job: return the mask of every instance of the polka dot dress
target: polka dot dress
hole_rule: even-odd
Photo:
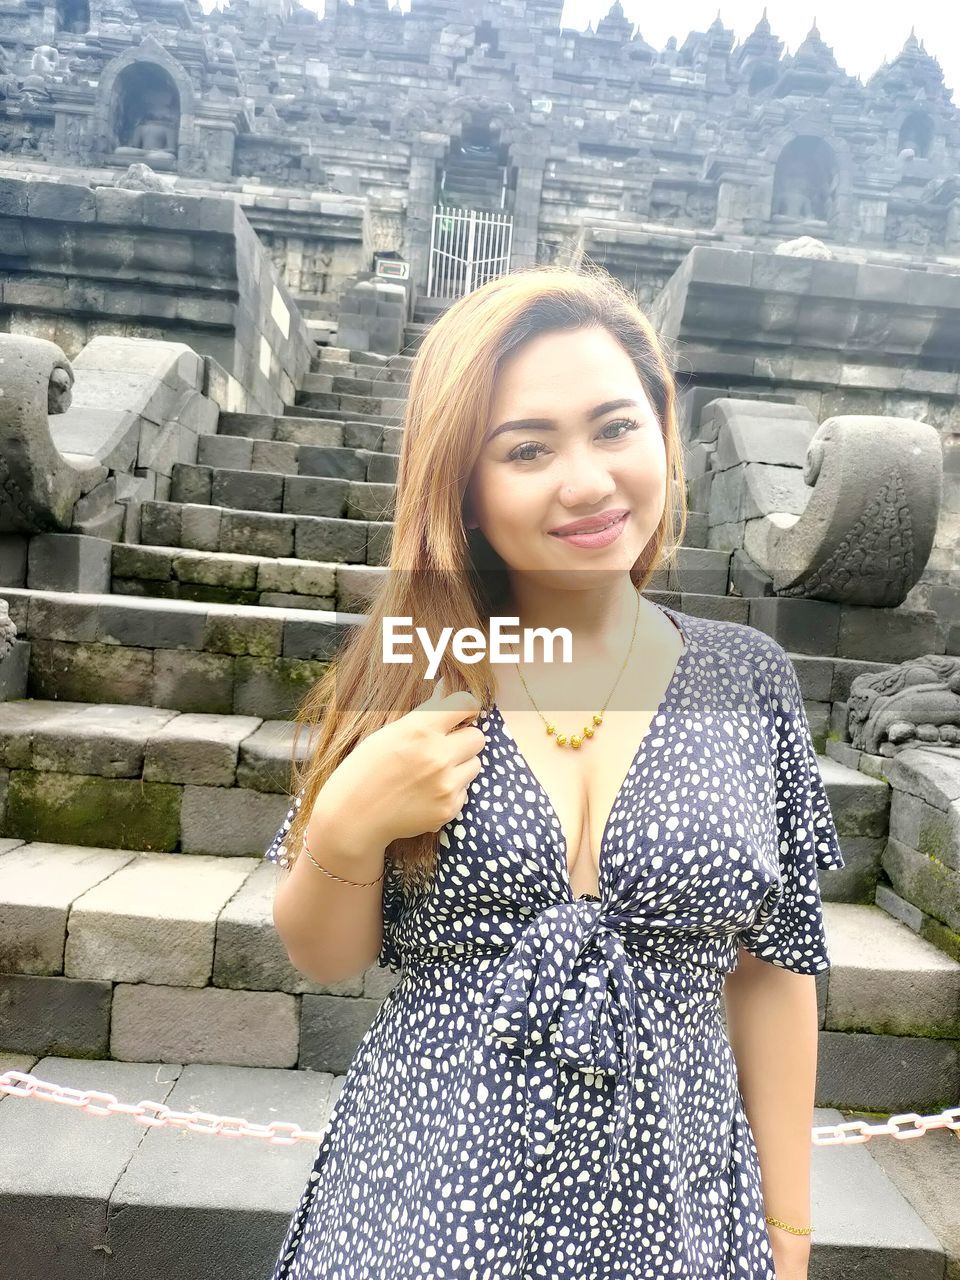
[[[659,605],[686,641],[675,673],[627,772],[605,828],[600,853],[598,897],[573,896],[560,820],[494,705],[478,719],[487,739],[464,809],[441,830],[437,873],[432,887],[406,898],[389,860],[383,888],[384,932],[379,964],[400,976],[364,1035],[342,1084],[309,1179],[287,1230],[270,1280],[765,1280],[776,1280],[756,1152],[722,1015],[724,974],[736,967],[739,945],[776,966],[809,975],[829,967],[817,870],[844,866],[793,663],[778,642],[745,624],[693,617]],[[298,797],[265,855],[282,866]]]

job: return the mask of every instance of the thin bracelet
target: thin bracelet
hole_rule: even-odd
[[[306,834],[304,834],[302,841],[302,850],[314,865],[325,874],[342,882],[359,887],[363,887],[375,885],[383,879],[385,872],[385,868],[381,873],[374,881],[366,882],[357,882],[346,879],[328,871],[319,864],[310,852],[307,846]]]
[[[780,1227],[794,1234],[803,1236],[812,1234],[813,1227],[804,1228],[800,1228],[792,1226],[772,1216],[767,1215],[764,1220],[768,1223]]]

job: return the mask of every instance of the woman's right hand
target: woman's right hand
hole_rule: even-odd
[[[469,784],[483,768],[479,756],[487,737],[477,726],[461,722],[477,719],[481,703],[466,689],[444,696],[442,676],[428,699],[408,713],[378,729],[360,741],[331,774],[319,793],[308,826],[317,831],[316,844],[322,845],[324,827],[353,832],[356,848],[378,845],[385,849],[393,840],[439,830],[462,810],[467,800]]]

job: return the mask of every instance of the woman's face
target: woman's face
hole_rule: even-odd
[[[665,507],[667,479],[666,453],[660,424],[629,356],[609,332],[595,327],[545,333],[527,342],[504,363],[496,387],[485,440],[466,489],[465,517],[469,527],[478,527],[508,567],[520,570],[567,570],[581,568],[630,571],[657,529]],[[553,532],[561,526],[616,510],[628,513],[614,540],[585,546]]]

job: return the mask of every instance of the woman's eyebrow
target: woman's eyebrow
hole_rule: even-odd
[[[527,418],[508,421],[500,424],[488,434],[486,442],[488,443],[501,433],[514,430],[555,430],[555,420],[548,418]],[[613,410],[626,407],[639,407],[639,402],[632,398],[620,398],[601,403],[586,413],[586,420],[591,421]]]

